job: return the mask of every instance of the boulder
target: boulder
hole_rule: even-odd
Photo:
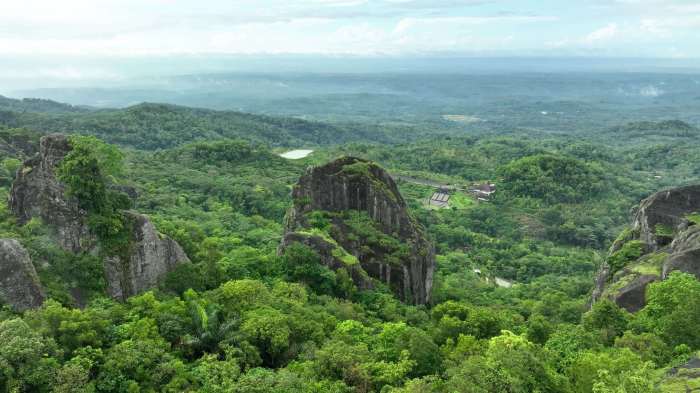
[[[400,299],[413,304],[426,304],[430,302],[435,264],[434,248],[425,235],[422,227],[410,216],[405,202],[389,174],[373,162],[353,157],[344,157],[322,166],[311,168],[302,176],[293,191],[294,206],[289,210],[286,217],[284,246],[296,238],[293,234],[304,233],[312,226],[309,217],[312,212],[326,212],[332,222],[332,226],[327,235],[348,254],[358,259],[361,267],[369,276],[388,284]],[[376,245],[371,245],[348,234],[349,228],[342,215],[353,211],[368,215],[371,226],[407,247],[408,251],[398,262],[387,257],[388,250]],[[357,284],[361,287],[368,284],[360,280]],[[324,250],[317,250],[321,255]]]
[[[613,299],[617,305],[625,309],[630,312],[636,312],[642,309],[646,302],[646,287],[651,283],[659,280],[658,276],[654,275],[646,275],[642,274],[637,276],[626,285],[622,286],[619,290],[615,291]]]
[[[56,179],[55,170],[65,156],[70,152],[71,148],[68,138],[61,134],[51,134],[41,138],[39,152],[36,156],[26,161],[18,171],[16,179],[11,189],[10,206],[19,223],[23,224],[34,218],[40,219],[52,229],[54,239],[61,248],[69,252],[100,254],[101,248],[97,237],[91,232],[87,222],[87,212],[81,209],[76,200],[65,195],[65,186]],[[133,225],[128,255],[104,255],[104,266],[109,294],[116,299],[122,300],[151,288],[169,272],[182,263],[188,263],[189,260],[177,242],[159,233],[147,217],[134,212],[127,211],[123,213]],[[133,188],[121,186],[112,187],[126,193],[131,198],[136,198],[137,194]]]
[[[700,392],[700,353],[696,353],[689,361],[677,367],[674,367],[669,370],[661,381],[659,388],[661,393],[674,393],[678,392],[683,393],[695,393]]]
[[[670,240],[668,236],[660,236],[659,233],[662,229],[674,232],[681,226],[687,223],[685,216],[690,213],[700,212],[700,185],[693,185],[663,191],[656,193],[642,201],[636,211],[633,223],[633,231],[639,234],[639,238],[647,245],[649,251],[654,251],[669,244]]]
[[[159,233],[151,222],[146,216],[133,212],[125,212],[133,224],[133,236],[130,255],[126,257],[110,256],[105,259],[105,270],[108,286],[108,292],[113,298],[123,300],[129,297],[145,291],[157,285],[168,273],[176,268],[181,263],[189,262],[188,258],[178,243],[170,238]]]
[[[671,254],[663,266],[662,275],[664,279],[673,271],[680,271],[694,275],[700,279],[700,226],[693,225],[679,233],[673,241],[671,245]]]
[[[690,219],[691,214],[700,212],[700,184],[662,191],[644,199],[634,211],[631,229],[627,230],[611,247],[608,258],[602,265],[596,279],[592,302],[602,298],[613,299],[617,304],[631,312],[636,312],[646,305],[645,296],[646,288],[650,283],[666,279],[671,272],[680,271],[695,275],[700,280],[700,226]],[[636,242],[642,247],[642,255],[637,259],[628,262],[617,271],[613,271],[609,260],[622,250],[624,245],[630,242]]]
[[[45,298],[44,293],[37,274],[26,249],[16,239],[0,239],[0,300],[8,304],[17,311],[22,311],[39,307],[42,305]]]

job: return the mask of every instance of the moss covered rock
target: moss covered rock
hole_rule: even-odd
[[[700,185],[676,188],[657,193],[642,201],[634,211],[632,226],[624,231],[614,243],[605,262],[598,273],[592,299],[608,298],[614,300],[617,304],[631,312],[639,311],[646,304],[645,297],[646,288],[649,283],[665,279],[672,271],[680,271],[692,274],[700,280],[700,227],[695,219],[700,208]]]
[[[76,199],[67,195],[65,185],[60,182],[56,175],[57,169],[62,161],[72,150],[69,138],[61,134],[51,134],[41,138],[39,152],[33,157],[26,161],[17,172],[17,176],[12,186],[10,198],[10,208],[21,225],[35,218],[39,219],[52,230],[54,241],[64,250],[75,253],[87,253],[103,256],[105,273],[109,295],[120,300],[151,288],[178,264],[190,262],[181,247],[173,240],[160,234],[146,216],[124,210],[119,214],[125,218],[130,230],[125,235],[125,246],[116,251],[114,247],[100,242],[98,236],[91,230],[88,220],[88,212],[82,209]]]
[[[665,393],[685,393],[700,392],[700,352],[694,356],[686,363],[678,367],[675,367],[670,370],[663,379],[659,387],[660,392]]]
[[[337,245],[333,259],[326,259],[332,265],[342,261],[345,266],[357,259],[361,268],[369,276],[388,285],[402,300],[414,304],[425,304],[430,302],[435,261],[434,247],[427,239],[423,228],[410,216],[406,204],[395,183],[388,173],[373,162],[353,157],[344,157],[322,166],[311,168],[300,179],[293,191],[294,206],[288,211],[285,223],[285,234],[280,253],[286,245],[305,236],[304,244],[313,245],[319,241],[310,241],[308,235],[313,228],[320,229],[327,234],[326,243]],[[355,280],[358,286],[368,286],[363,280]],[[321,255],[327,252],[319,244]]]

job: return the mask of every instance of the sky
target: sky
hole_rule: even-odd
[[[378,72],[383,69],[426,67],[438,72],[445,70],[435,59],[513,58],[528,59],[635,59],[614,67],[638,72],[640,68],[629,69],[651,59],[664,59],[663,67],[679,69],[690,62],[694,73],[700,68],[700,0],[83,0],[0,0],[0,94],[20,88],[123,84],[136,78],[214,72],[328,72]],[[508,60],[500,65],[520,70],[519,65]],[[580,63],[577,69],[589,70],[589,63]],[[525,65],[538,71],[541,63]],[[395,61],[381,68],[379,61]],[[491,70],[490,63],[480,67]],[[417,59],[425,63],[409,63]]]
[[[293,54],[375,56],[454,54],[472,56],[572,56],[686,58],[700,58],[700,0],[533,0],[527,1],[469,0],[56,0],[0,0],[0,54],[7,56],[61,55],[66,56],[154,56],[185,54]]]

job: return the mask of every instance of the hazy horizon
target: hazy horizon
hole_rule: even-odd
[[[691,0],[591,0],[580,1],[464,0],[236,0],[232,1],[156,0],[70,0],[55,2],[44,0],[28,0],[3,4],[0,16],[0,94],[11,94],[13,90],[60,87],[109,87],[134,84],[137,78],[150,79],[180,75],[236,72],[289,73],[443,72],[462,73],[497,72],[700,72],[700,4]]]
[[[249,75],[332,74],[492,74],[549,73],[645,73],[700,74],[700,59],[564,57],[547,56],[481,57],[443,54],[428,56],[377,56],[287,55],[168,55],[148,57],[109,57],[63,56],[48,57],[34,56],[30,58],[0,56],[0,94],[20,99],[17,91],[44,88],[130,88],[156,85],[169,78],[193,75],[222,75],[226,74]]]

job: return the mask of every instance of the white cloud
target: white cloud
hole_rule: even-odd
[[[617,23],[611,23],[606,26],[602,28],[596,30],[590,33],[585,37],[583,38],[582,42],[590,45],[599,43],[602,41],[607,41],[613,38],[618,35],[619,31]]]
[[[526,5],[509,0],[61,0],[0,0],[0,54],[49,54],[138,55],[185,53],[413,53],[424,51],[470,52],[490,49],[517,52],[542,49],[542,36],[553,42],[543,46],[552,50],[578,48],[614,50],[630,43],[668,42],[664,49],[676,44],[679,52],[698,56],[700,49],[691,47],[700,39],[700,12],[696,1],[668,0],[594,0],[618,11],[605,16],[607,25],[597,29],[590,23],[599,23],[599,18],[571,16],[568,10],[558,16],[554,9],[533,2]],[[516,8],[520,11],[514,14],[509,8]]]
[[[552,16],[497,16],[475,17],[464,16],[466,17],[438,17],[420,18],[412,17],[404,18],[398,22],[394,30],[395,33],[404,33],[410,30],[418,27],[423,28],[431,28],[462,27],[472,26],[493,23],[525,23],[555,21],[559,18]]]
[[[640,29],[644,32],[646,32],[658,37],[663,38],[668,38],[672,36],[672,32],[668,25],[663,21],[656,19],[642,19],[640,23]]]

